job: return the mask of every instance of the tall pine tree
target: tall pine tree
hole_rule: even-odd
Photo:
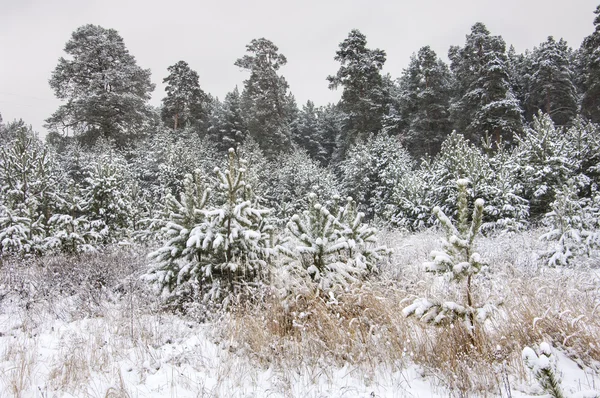
[[[600,4],[594,12],[596,15],[594,22],[595,29],[593,33],[585,38],[581,46],[580,55],[583,75],[582,79],[583,97],[581,103],[581,111],[584,116],[595,123],[600,122]]]
[[[526,78],[527,89],[525,107],[527,121],[533,120],[533,116],[540,110],[550,115],[554,123],[558,125],[566,125],[576,116],[578,99],[574,81],[574,74],[571,64],[571,51],[564,40],[555,41],[550,35],[547,40],[534,50],[531,55]]]
[[[449,107],[451,92],[451,76],[447,65],[442,62],[430,47],[426,46],[420,49],[417,55],[413,55],[408,68],[404,72],[399,81],[400,85],[400,106],[403,118],[408,124],[408,128],[403,140],[404,145],[414,157],[418,158],[424,155],[434,155],[438,152],[445,137],[451,130],[449,119]]]
[[[454,74],[456,83],[455,97],[452,104],[452,118],[456,129],[463,133],[473,141],[478,142],[487,134],[494,137],[497,143],[501,140],[511,141],[513,134],[522,130],[522,118],[520,105],[512,90],[505,41],[499,36],[492,36],[483,23],[476,23],[472,28],[470,34],[466,36],[466,42],[463,48],[452,46],[449,51],[449,57],[451,61],[451,69]]]
[[[185,61],[180,61],[175,64],[168,67],[169,74],[163,81],[166,85],[165,90],[167,94],[162,100],[163,104],[161,115],[162,119],[166,126],[171,127],[175,130],[182,128],[195,126],[199,127],[206,118],[206,103],[208,99],[205,93],[200,87],[198,73],[192,70]]]
[[[272,42],[264,38],[252,40],[246,47],[248,54],[236,61],[235,65],[249,71],[251,76],[244,82],[244,90],[242,94],[242,103],[245,118],[247,122],[249,135],[258,143],[260,147],[269,158],[275,157],[279,152],[289,149],[291,144],[290,113],[295,107],[290,104],[293,97],[288,96],[288,84],[283,76],[278,75],[279,68],[287,63],[286,57],[280,53],[278,47]]]
[[[336,89],[340,86],[344,87],[339,107],[344,114],[343,125],[343,135],[338,142],[338,150],[340,159],[344,157],[348,148],[356,142],[372,133],[378,133],[382,127],[382,119],[386,112],[389,101],[389,91],[384,83],[384,79],[381,74],[381,70],[386,60],[386,52],[379,49],[370,50],[367,46],[366,36],[357,30],[352,30],[346,39],[341,43],[334,59],[342,64],[336,74],[328,77],[330,89]]]

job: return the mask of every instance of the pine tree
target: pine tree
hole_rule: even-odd
[[[210,119],[210,125],[208,131],[208,135],[220,151],[224,152],[231,148],[237,148],[246,140],[248,133],[248,129],[243,114],[241,99],[237,86],[232,92],[227,93],[223,102],[214,101]]]
[[[320,289],[327,290],[346,287],[348,283],[357,281],[377,270],[377,264],[390,251],[383,247],[376,246],[376,238],[377,230],[361,222],[365,214],[356,211],[356,203],[349,197],[344,207],[340,196],[335,196],[331,202],[324,205],[318,202],[318,196],[314,193],[310,193],[307,199],[307,209],[300,214],[294,215],[287,224],[287,229],[294,238],[293,247],[284,252],[289,256],[298,260],[311,279],[317,283]]]
[[[207,117],[206,103],[209,99],[200,87],[198,73],[192,70],[185,61],[180,61],[175,64],[167,68],[169,75],[162,80],[166,85],[165,90],[168,95],[162,100],[163,104],[161,115],[162,119],[166,126],[172,127],[174,131],[179,128],[192,127],[198,129]]]
[[[251,76],[244,82],[244,90],[242,94],[242,105],[249,135],[257,142],[267,157],[273,158],[280,152],[288,150],[291,143],[290,120],[291,107],[290,103],[291,99],[287,94],[288,84],[283,76],[278,75],[279,68],[287,63],[287,59],[272,42],[264,38],[252,40],[250,44],[245,47],[250,55],[246,55],[236,61],[235,65],[249,71]]]
[[[471,140],[477,143],[487,134],[493,137],[496,142],[512,142],[513,134],[522,131],[522,120],[520,104],[512,91],[508,62],[504,40],[499,36],[492,36],[483,23],[476,23],[467,37],[464,48],[450,47],[449,56],[456,83],[455,96],[452,105],[452,119],[457,130],[463,133]]]
[[[313,102],[309,100],[302,108],[294,125],[293,132],[293,138],[295,143],[308,152],[312,159],[316,159],[324,154],[325,150],[322,148],[321,143],[317,110]]]
[[[451,88],[451,76],[447,65],[441,61],[430,47],[426,46],[420,49],[417,55],[413,55],[408,68],[404,71],[402,76],[399,80],[399,98],[402,117],[408,124],[407,130],[403,137],[403,143],[409,151],[415,158],[419,158],[426,154],[432,156],[437,154],[446,135],[451,132],[448,109],[450,104]]]
[[[522,359],[524,363],[530,370],[544,391],[552,398],[564,398],[565,396],[562,390],[561,381],[556,368],[556,359],[552,352],[550,345],[545,342],[539,345],[539,354],[529,347],[524,348],[522,354]]]
[[[138,204],[131,203],[130,191],[133,183],[126,162],[118,153],[108,152],[87,166],[84,173],[85,177],[81,186],[81,206],[85,215],[96,223],[95,227],[98,231],[101,224],[107,230],[99,232],[105,237],[105,242],[116,242],[128,236],[133,227],[132,221],[133,207]]]
[[[363,142],[358,142],[348,151],[346,159],[339,166],[341,181],[344,191],[347,195],[356,198],[360,209],[366,213],[367,218],[382,217],[386,208],[391,202],[392,190],[402,176],[412,168],[412,161],[409,154],[403,147],[398,137],[389,137],[383,133],[373,137],[369,137]]]
[[[153,262],[153,266],[147,277],[157,285],[163,293],[175,298],[179,295],[195,298],[221,300],[227,292],[238,288],[240,284],[257,282],[266,277],[269,258],[274,254],[271,244],[272,227],[266,222],[265,217],[269,211],[256,206],[250,187],[245,181],[245,168],[238,163],[233,148],[229,152],[229,165],[226,171],[216,170],[218,182],[213,193],[204,188],[199,176],[186,176],[185,191],[179,202],[169,195],[167,213],[170,221],[164,229],[169,239],[163,247],[149,255]],[[209,192],[214,196],[215,206],[207,206]]]
[[[47,232],[47,222],[54,210],[59,199],[59,180],[52,155],[46,146],[24,130],[12,141],[4,147],[0,147],[0,198],[4,207],[3,229],[11,229],[3,232],[12,236],[13,242],[10,246],[19,250],[17,254],[41,253],[43,249],[43,241]]]
[[[390,96],[381,74],[381,70],[386,60],[386,55],[384,51],[379,49],[370,50],[367,46],[366,36],[357,30],[352,30],[346,39],[341,43],[334,59],[342,64],[336,75],[327,77],[330,89],[337,89],[340,85],[344,88],[339,106],[344,115],[343,124],[343,135],[338,142],[339,159],[343,159],[347,151],[352,145],[370,134],[379,132],[382,128],[382,120],[387,111]]]
[[[596,191],[596,188],[592,188],[592,194],[590,198],[580,198],[575,180],[569,179],[566,184],[557,189],[555,200],[550,206],[551,211],[545,215],[544,220],[548,227],[548,231],[539,238],[555,243],[545,255],[548,265],[553,266],[571,264],[575,258],[585,255],[589,257],[600,248],[600,193]]]
[[[574,118],[577,112],[578,97],[574,83],[574,74],[571,64],[571,51],[564,40],[555,41],[551,36],[532,52],[527,75],[527,90],[525,106],[527,120],[531,121],[534,115],[540,110],[549,115],[556,125],[566,125]]]
[[[103,221],[98,219],[92,220],[88,219],[88,215],[85,208],[85,203],[82,197],[79,187],[75,184],[71,183],[63,194],[60,203],[54,213],[48,221],[49,230],[48,237],[44,240],[44,245],[47,250],[60,252],[68,254],[79,254],[85,252],[94,252],[98,250],[100,246],[104,241],[108,232]]]
[[[463,300],[462,304],[450,301],[419,298],[402,311],[405,316],[416,316],[422,321],[436,325],[452,323],[458,320],[462,321],[472,337],[475,333],[476,321],[481,322],[485,319],[490,309],[489,304],[479,307],[475,305],[472,289],[473,279],[481,270],[485,262],[475,250],[474,242],[481,228],[484,203],[482,199],[475,200],[471,219],[469,222],[469,209],[467,189],[468,181],[463,179],[457,181],[458,189],[457,201],[458,209],[456,228],[439,207],[435,207],[433,212],[438,219],[444,230],[446,237],[441,251],[432,251],[431,256],[433,261],[424,263],[425,271],[448,275],[450,280],[458,284],[465,280]]]
[[[522,135],[518,137],[518,141],[516,162],[519,166],[518,171],[518,179],[524,188],[524,196],[530,203],[531,217],[538,217],[548,212],[549,206],[554,200],[555,190],[564,184],[579,166],[576,158],[571,158],[573,141],[568,138],[563,129],[555,126],[551,118],[544,114],[539,114],[534,118],[531,128],[527,128]]]
[[[323,167],[309,156],[307,152],[299,148],[287,155],[280,155],[269,175],[267,198],[266,206],[275,209],[274,214],[278,219],[287,221],[293,214],[299,213],[301,209],[306,208],[306,197],[311,192],[319,192],[322,197],[332,197],[340,194],[341,190],[338,182],[332,170]]]
[[[98,137],[114,139],[118,145],[124,146],[128,140],[143,134],[152,116],[152,112],[147,103],[154,88],[150,80],[150,71],[137,66],[135,59],[126,48],[120,35],[114,29],[106,29],[96,25],[85,25],[73,32],[71,39],[66,43],[65,50],[70,59],[60,58],[50,80],[50,85],[58,99],[66,101],[46,122],[50,132],[72,134],[78,136],[87,144],[93,144]]]
[[[320,161],[322,165],[328,165],[340,159],[341,154],[338,143],[342,142],[342,132],[343,116],[338,107],[332,104],[318,108],[317,113],[318,128],[320,135],[320,146],[321,150],[316,159]]]
[[[582,75],[581,81],[583,92],[583,97],[581,101],[581,111],[584,117],[595,123],[600,122],[600,4],[593,13],[597,15],[594,20],[594,25],[595,29],[593,33],[585,38],[580,49],[580,58]]]

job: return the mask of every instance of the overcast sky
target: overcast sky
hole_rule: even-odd
[[[158,106],[164,94],[162,82],[168,66],[182,59],[199,73],[201,86],[205,91],[221,98],[247,77],[246,73],[233,65],[236,59],[244,55],[246,45],[254,38],[264,37],[274,42],[288,59],[288,64],[281,69],[300,105],[311,99],[319,106],[336,101],[341,93],[328,90],[325,76],[336,73],[339,65],[333,58],[340,42],[346,38],[349,31],[356,28],[366,35],[369,47],[386,50],[387,60],[384,70],[397,79],[408,63],[411,55],[424,45],[430,45],[445,61],[450,44],[464,46],[465,36],[475,22],[484,22],[493,35],[502,35],[508,45],[514,45],[518,53],[533,48],[550,36],[565,38],[572,48],[578,48],[584,37],[592,33],[594,13],[599,0],[403,0],[311,0],[297,1],[275,0],[251,1],[235,0],[166,0],[0,0],[0,111],[5,122],[21,118],[43,134],[43,122],[59,105],[48,85],[48,80],[72,32],[79,26],[90,23],[117,30],[124,39],[126,46],[141,67],[151,69],[153,82],[157,84],[151,103]]]

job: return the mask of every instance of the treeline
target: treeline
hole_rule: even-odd
[[[46,122],[50,132],[43,144],[23,122],[0,124],[0,252],[38,255],[50,251],[79,252],[114,243],[156,239],[174,215],[168,206],[189,200],[184,181],[200,177],[203,186],[216,193],[223,184],[212,170],[228,168],[225,153],[232,147],[237,158],[245,160],[243,185],[252,188],[248,198],[257,209],[271,209],[268,222],[280,232],[293,216],[306,210],[313,191],[325,207],[341,197],[351,196],[367,221],[413,230],[433,225],[432,209],[437,206],[450,216],[456,213],[456,179],[469,179],[469,196],[485,199],[483,231],[505,231],[525,228],[533,223],[548,222],[553,239],[561,240],[562,263],[579,250],[566,241],[596,245],[598,224],[600,159],[599,110],[600,65],[593,55],[600,46],[600,28],[587,37],[579,49],[572,51],[564,41],[551,38],[526,54],[517,54],[479,23],[474,25],[463,47],[451,47],[449,67],[428,47],[421,48],[398,80],[380,73],[387,55],[381,49],[368,49],[365,36],[355,29],[341,44],[334,58],[341,63],[337,73],[327,78],[331,88],[343,88],[340,103],[318,108],[310,101],[299,109],[279,68],[288,62],[273,43],[265,39],[252,40],[245,55],[234,63],[250,73],[241,92],[234,88],[222,101],[202,91],[198,75],[183,60],[169,67],[162,108],[156,110],[147,103],[153,88],[149,71],[139,67],[116,31],[88,24],[76,30],[64,49],[69,58],[61,58],[49,81],[57,97],[66,101]],[[214,206],[224,198],[210,195]],[[600,6],[594,24],[600,27]]]

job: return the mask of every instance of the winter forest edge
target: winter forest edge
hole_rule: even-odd
[[[89,24],[74,30],[48,82],[62,104],[47,120],[45,142],[23,120],[0,123],[0,320],[13,326],[0,336],[0,346],[7,345],[9,336],[22,342],[22,352],[8,350],[0,356],[1,386],[15,396],[31,396],[33,390],[62,397],[89,394],[94,375],[103,374],[101,396],[162,396],[147,380],[164,369],[199,368],[198,361],[156,352],[190,337],[187,328],[236,358],[283,377],[291,369],[356,367],[360,393],[411,397],[412,387],[387,387],[381,372],[400,372],[399,380],[431,380],[429,393],[441,396],[600,396],[600,169],[600,5],[593,13],[593,31],[575,51],[562,39],[551,38],[520,55],[481,23],[473,25],[463,44],[448,49],[449,66],[428,45],[418,50],[398,78],[381,74],[387,52],[369,48],[364,34],[353,29],[334,55],[340,69],[326,78],[330,88],[342,90],[340,102],[318,107],[311,100],[299,107],[280,69],[288,61],[273,42],[264,38],[252,40],[235,63],[248,77],[221,100],[202,90],[200,77],[184,60],[169,66],[161,108],[150,107],[151,71],[139,66],[117,31]],[[61,353],[49,372],[37,371],[27,352],[41,343],[26,336],[43,335],[46,322],[71,324],[87,320],[119,329],[119,349],[130,354],[147,345],[130,378],[122,375],[126,354],[91,358],[73,372],[87,377],[67,376],[69,359]],[[178,383],[183,396],[247,396],[225,380],[210,387]],[[255,394],[312,395],[289,381]],[[565,367],[575,363],[589,383],[576,385]],[[341,396],[336,380],[328,390],[320,384],[314,396]],[[105,370],[119,363],[119,373]],[[152,319],[148,328],[139,319]]]

